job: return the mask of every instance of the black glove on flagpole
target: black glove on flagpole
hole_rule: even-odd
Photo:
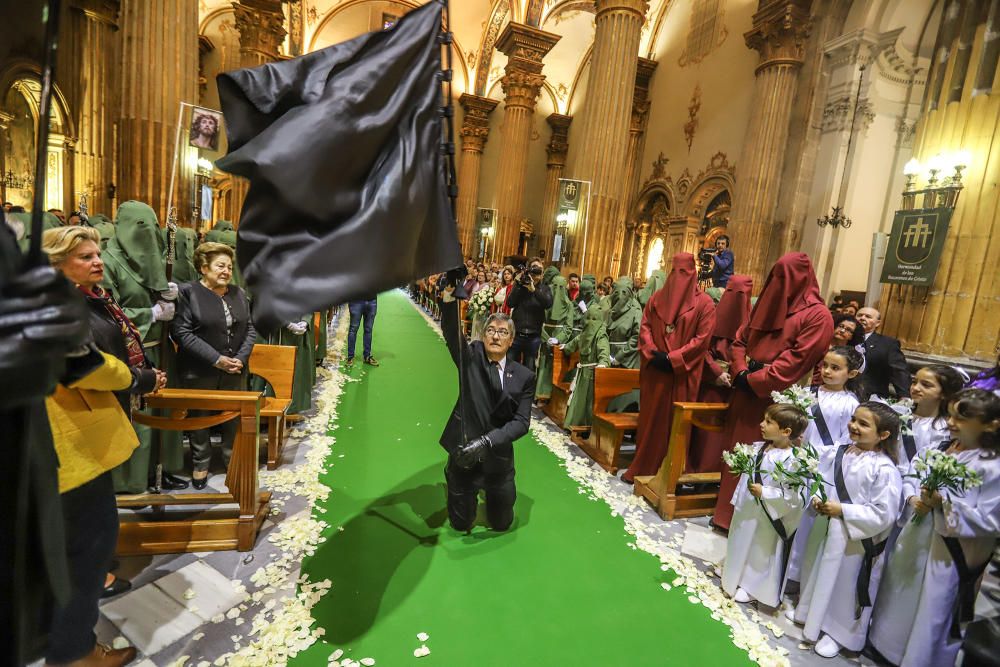
[[[471,468],[484,460],[487,452],[491,446],[491,441],[486,434],[469,442],[455,451],[453,455],[453,459],[458,466],[467,469]]]

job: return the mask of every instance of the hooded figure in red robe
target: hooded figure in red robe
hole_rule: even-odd
[[[696,400],[705,358],[715,324],[715,308],[711,297],[698,289],[697,272],[693,255],[689,253],[679,253],[674,256],[671,272],[664,286],[654,294],[647,304],[641,322],[638,346],[641,358],[640,373],[641,406],[637,436],[637,449],[635,458],[621,479],[631,483],[636,475],[656,475],[667,450],[674,402]]]
[[[752,278],[744,275],[734,275],[730,279],[716,309],[716,323],[705,364],[698,401],[708,403],[729,403],[731,398],[732,364],[732,346],[740,330],[749,320],[751,309]],[[686,472],[693,473],[719,472],[722,467],[721,455],[727,444],[725,433],[693,429],[687,459]]]
[[[766,409],[772,402],[770,397],[771,391],[782,391],[809,375],[828,349],[833,332],[832,316],[822,298],[810,259],[806,254],[797,252],[784,255],[772,268],[746,327],[742,329],[732,347],[733,394],[728,412],[726,449],[730,449],[737,443],[751,443],[760,440],[760,422]],[[713,519],[714,525],[728,530],[733,512],[731,500],[738,479],[723,466],[721,487]]]

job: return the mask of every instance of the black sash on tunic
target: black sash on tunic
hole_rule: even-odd
[[[912,434],[902,434],[901,439],[909,462],[916,456],[917,450],[915,439]]]
[[[819,386],[816,385],[811,388],[813,393],[816,398],[816,403],[812,406],[811,411],[815,423],[820,436],[825,446],[830,447],[835,445],[819,404],[818,394]]]
[[[865,538],[861,540],[864,551],[864,557],[858,577],[856,588],[857,601],[855,619],[860,619],[864,608],[872,606],[872,602],[869,593],[869,588],[872,570],[876,559],[884,552],[888,540],[875,544],[872,538]],[[836,454],[834,472],[836,489],[841,503],[852,503],[844,478],[842,466],[843,457],[849,447],[845,445],[839,448]]]
[[[783,581],[785,571],[787,567],[789,555],[795,533],[795,531],[788,535],[782,521],[771,517],[761,499],[758,498],[757,501],[763,513],[770,523],[782,542],[783,546],[783,562],[781,568]],[[755,461],[755,466],[754,483],[759,484],[763,486],[762,476],[760,472],[760,468],[767,445],[765,444],[760,448]]]
[[[955,639],[961,639],[961,623],[972,621],[975,615],[976,584],[990,562],[989,557],[980,565],[974,568],[969,568],[962,548],[958,538],[950,537],[942,537],[943,541],[949,552],[959,576],[958,590],[952,613],[952,619],[950,631],[951,637]]]

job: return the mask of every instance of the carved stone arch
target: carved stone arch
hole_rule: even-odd
[[[683,205],[683,211],[690,221],[698,221],[700,234],[705,244],[714,243],[715,237],[725,232],[727,226],[735,190],[735,169],[729,164],[725,153],[718,152],[711,160],[708,167],[697,175],[690,183],[688,192]]]
[[[476,77],[474,89],[476,95],[485,97],[491,69],[493,55],[501,30],[510,18],[510,0],[498,0],[492,10],[483,35],[483,40],[480,46],[478,61],[476,67]]]
[[[666,245],[670,220],[676,208],[676,194],[669,178],[648,181],[639,194],[626,221],[626,231],[622,254],[621,274],[640,279],[645,278],[647,266],[649,262],[648,254],[656,239],[663,241],[658,247],[662,250]]]

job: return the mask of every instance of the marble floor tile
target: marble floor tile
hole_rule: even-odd
[[[712,529],[692,523],[688,523],[685,528],[683,544],[680,551],[684,554],[717,565],[721,564],[725,558],[726,550],[726,538],[716,533]]]
[[[180,604],[155,585],[146,585],[104,605],[101,610],[104,616],[118,627],[122,634],[143,654],[152,655],[177,641],[197,628],[204,622],[202,618],[188,611]]]
[[[205,621],[209,621],[214,616],[227,611],[243,601],[243,594],[236,592],[230,579],[211,566],[201,561],[197,561],[155,581],[154,585],[162,590],[175,601]],[[195,592],[195,596],[189,600],[183,597],[188,590]]]

